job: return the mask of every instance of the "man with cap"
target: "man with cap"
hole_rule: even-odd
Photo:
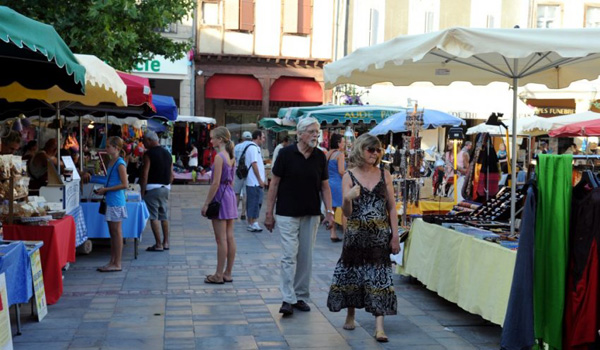
[[[164,147],[160,146],[158,137],[155,132],[149,130],[144,133],[143,142],[146,150],[143,156],[143,164],[140,181],[141,187],[141,195],[147,205],[150,216],[151,226],[156,243],[145,250],[149,251],[157,252],[165,250],[169,250],[169,233],[168,210],[168,203],[170,188],[174,178],[173,171],[172,156]],[[163,239],[161,242],[160,231],[162,227]]]
[[[242,140],[234,148],[234,155],[236,163],[236,166],[239,165],[239,161],[244,150],[252,141],[252,133],[248,131],[244,131],[242,134]],[[242,196],[242,192],[245,192],[246,179],[241,179],[236,175],[234,178],[234,191],[236,195],[237,203],[238,207]],[[246,200],[242,200],[241,220],[246,220],[245,212],[246,214],[245,201]]]

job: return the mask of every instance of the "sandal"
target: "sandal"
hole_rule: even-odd
[[[155,252],[160,252],[164,251],[164,248],[159,248],[155,245],[152,246],[148,247],[147,247],[146,251]]]
[[[341,242],[342,240],[341,238],[337,237],[330,237],[330,240],[333,242]]]
[[[222,281],[218,281],[214,279],[214,275],[209,275],[204,279],[204,283],[211,284],[223,284],[226,282]]]
[[[119,272],[123,270],[121,269],[120,269],[112,267],[101,267],[96,270],[99,272]]]
[[[388,342],[389,340],[384,331],[378,331],[376,330],[374,335],[375,339],[379,342]]]

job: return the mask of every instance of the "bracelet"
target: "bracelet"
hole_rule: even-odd
[[[327,210],[326,213],[330,214],[335,215],[335,212],[334,211],[330,209],[331,210]]]

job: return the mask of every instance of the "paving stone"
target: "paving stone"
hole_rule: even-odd
[[[234,282],[221,285],[204,284],[204,277],[216,270],[216,246],[210,222],[198,214],[209,186],[177,186],[173,187],[170,204],[171,249],[162,253],[145,252],[145,248],[153,243],[152,232],[147,224],[137,259],[133,259],[133,245],[130,239],[124,247],[123,273],[101,274],[94,270],[107,262],[110,252],[109,240],[98,240],[91,255],[77,255],[77,260],[64,275],[64,293],[57,304],[49,306],[49,313],[40,324],[29,319],[29,305],[22,306],[23,336],[14,338],[14,349],[23,349],[178,349],[408,349],[414,350],[469,349],[499,349],[501,328],[465,311],[428,290],[415,279],[394,275],[394,283],[398,299],[398,315],[385,317],[385,327],[390,343],[377,343],[372,335],[375,325],[374,316],[362,310],[357,310],[355,331],[342,330],[346,312],[331,313],[327,307],[327,297],[332,274],[343,245],[330,243],[328,232],[321,227],[317,235],[313,257],[313,273],[311,287],[310,312],[295,311],[293,316],[284,318],[278,312],[282,300],[279,288],[280,274],[280,240],[277,232],[248,233],[244,223],[236,220],[234,228],[237,246],[237,254],[233,274]]]

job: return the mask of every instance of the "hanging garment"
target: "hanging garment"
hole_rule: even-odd
[[[533,296],[533,283],[534,243],[536,212],[536,192],[535,185],[531,184],[528,188],[526,202],[524,207],[520,230],[519,245],[517,253],[511,288],[501,338],[501,348],[507,350],[516,350],[529,349],[534,345]]]
[[[538,204],[536,212],[535,244],[534,255],[534,314],[535,336],[540,343],[546,343],[550,349],[562,349],[562,340],[568,246],[568,238],[572,188],[571,183],[572,161],[572,155],[560,155],[540,154],[537,165],[536,173],[538,177]]]
[[[565,310],[565,332],[564,349],[587,349],[598,348],[593,346],[597,338],[597,331],[600,327],[600,316],[597,311],[600,291],[598,286],[599,268],[598,264],[599,256],[598,245],[600,241],[600,187],[588,191],[583,187],[576,187],[573,192],[571,219],[569,268],[567,274],[567,280]]]

